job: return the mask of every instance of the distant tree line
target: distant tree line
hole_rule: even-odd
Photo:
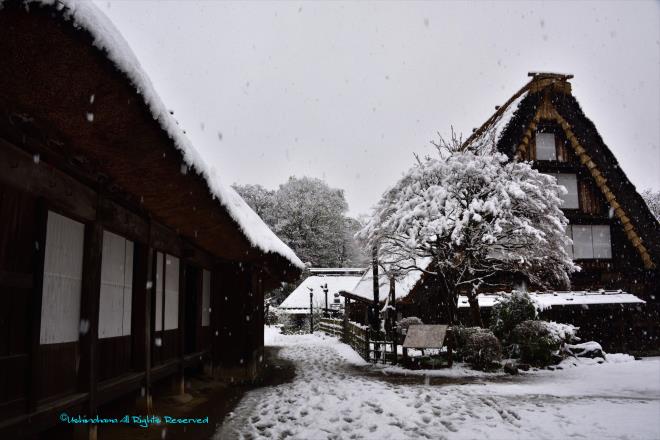
[[[265,222],[299,257],[302,261],[314,267],[361,267],[368,265],[368,259],[354,238],[355,233],[362,227],[359,221],[346,215],[348,207],[343,190],[329,187],[322,179],[306,177],[297,178],[292,176],[275,190],[269,190],[258,184],[234,185],[234,189],[239,193],[248,204]]]

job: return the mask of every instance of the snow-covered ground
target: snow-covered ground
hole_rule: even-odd
[[[295,438],[300,439],[400,439],[417,438],[440,439],[563,439],[570,438],[593,439],[660,439],[660,358],[634,361],[622,356],[612,356],[613,361],[602,364],[572,366],[564,365],[564,370],[536,372],[505,380],[499,375],[483,376],[469,385],[447,384],[443,385],[399,384],[386,378],[384,374],[364,374],[355,366],[365,364],[352,349],[333,338],[316,335],[286,336],[279,334],[275,328],[266,328],[266,345],[283,346],[280,355],[296,364],[296,377],[293,382],[252,391],[245,396],[216,435],[217,439]],[[389,368],[389,374],[398,372]]]

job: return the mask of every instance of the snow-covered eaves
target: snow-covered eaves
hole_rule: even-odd
[[[603,290],[597,291],[562,291],[530,292],[529,294],[533,301],[537,304],[538,308],[542,310],[556,306],[580,306],[614,304],[646,304],[643,300],[634,295],[618,290],[609,291]],[[488,308],[493,306],[509,293],[502,292],[493,294],[478,294],[479,307]],[[458,303],[458,308],[469,308],[468,297],[460,295]]]
[[[223,183],[214,168],[206,163],[185,135],[158,95],[153,85],[128,44],[112,23],[91,1],[71,0],[24,0],[27,9],[32,4],[39,4],[56,8],[66,20],[70,20],[75,27],[83,29],[92,36],[94,46],[103,51],[120,72],[124,74],[142,98],[154,119],[181,153],[186,165],[204,178],[208,186],[210,197],[216,198],[236,224],[251,246],[266,254],[271,253],[282,257],[295,267],[303,269],[304,265],[294,252],[275,235],[263,221],[231,187]],[[0,8],[4,1],[0,0]]]
[[[353,275],[360,276],[365,273],[366,268],[321,268],[319,267],[315,268],[313,267],[308,269],[311,274],[330,275]]]
[[[312,303],[315,308],[321,308],[325,307],[325,294],[323,288],[327,283],[328,295],[328,307],[332,304],[335,298],[335,293],[346,290],[352,289],[361,278],[357,276],[316,276],[312,275],[305,279],[280,305],[278,309],[282,310],[291,309],[304,309],[309,310],[310,302],[310,289],[312,289],[313,295]],[[340,297],[340,303],[343,304],[343,297]]]

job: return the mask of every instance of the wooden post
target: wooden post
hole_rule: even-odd
[[[377,312],[379,304],[379,276],[378,257],[378,253],[377,246],[374,245],[372,252],[372,275],[373,281],[372,285],[373,289],[373,294],[374,314]],[[374,322],[378,321],[378,317],[374,315]]]
[[[34,252],[34,263],[32,300],[30,308],[30,324],[29,337],[30,339],[29,390],[27,407],[28,413],[35,412],[40,395],[39,385],[40,381],[39,357],[43,286],[44,265],[46,241],[47,223],[48,210],[45,200],[41,198],[36,201],[36,217],[35,222],[36,236],[36,240]]]
[[[178,350],[179,366],[175,386],[175,392],[180,395],[185,394],[185,360],[184,362],[185,333],[186,321],[185,323],[186,291],[187,264],[182,256],[179,260],[179,278],[178,331]]]
[[[389,300],[390,308],[388,311],[388,315],[390,323],[390,329],[393,351],[393,364],[396,365],[398,360],[397,359],[398,355],[397,348],[397,335],[396,314],[397,314],[396,307],[396,289],[395,278],[392,276],[390,279],[390,302]]]
[[[348,329],[349,317],[348,312],[350,303],[350,299],[347,297],[345,297],[344,311],[343,324],[343,342],[349,342],[349,336]]]
[[[325,313],[324,315],[326,318],[329,317],[328,304],[328,290],[327,283],[325,283],[322,287],[324,293],[325,299]]]
[[[153,273],[155,255],[153,250],[148,244],[136,243],[136,248],[134,264],[134,284],[132,309],[133,349],[133,366],[135,371],[145,371],[144,393],[139,400],[139,407],[146,414],[151,414],[151,373],[152,307],[152,298],[155,285]]]
[[[372,264],[373,286],[373,304],[372,319],[370,323],[371,328],[376,332],[380,332],[379,299],[379,278],[378,255],[378,249],[375,244],[372,249]],[[374,343],[374,358],[376,357],[376,353],[378,353],[380,348],[379,344]]]
[[[364,329],[364,334],[365,354],[365,359],[368,363],[369,362],[371,357],[370,342],[369,331],[369,327],[368,327]]]
[[[311,288],[309,288],[310,296],[310,334],[313,334],[314,330],[313,321],[313,289]]]
[[[80,341],[81,358],[79,380],[79,390],[89,392],[87,412],[90,417],[96,416],[97,406],[98,364],[98,333],[99,307],[101,283],[101,273],[103,238],[103,227],[98,220],[86,225],[85,230],[84,252],[83,257],[83,271],[80,322],[82,323],[81,328],[87,328],[87,332],[81,332]],[[90,425],[87,433],[88,439],[95,439],[97,435],[97,425]]]
[[[211,375],[215,377],[215,372],[220,362],[220,322],[222,298],[221,282],[225,282],[222,279],[221,266],[217,263],[216,263],[211,274],[211,283],[210,306],[211,310],[210,314],[211,346]]]

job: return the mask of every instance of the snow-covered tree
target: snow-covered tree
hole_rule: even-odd
[[[650,189],[645,189],[641,194],[647,204],[647,205],[657,220],[660,221],[660,191],[654,191]]]
[[[348,208],[344,195],[343,190],[331,188],[323,181],[319,179],[304,177],[300,178],[290,177],[288,181],[280,186],[274,196],[274,217],[276,221],[273,230],[289,244],[303,261],[310,262],[316,266],[330,266],[339,264],[343,250],[343,240],[345,224],[344,215]]]
[[[339,263],[339,267],[366,267],[370,264],[371,258],[365,251],[365,249],[355,240],[354,236],[363,226],[360,221],[350,217],[345,217],[345,223],[343,243],[343,250],[341,255],[341,259]]]
[[[477,295],[479,288],[492,282],[499,273],[512,272],[524,275],[536,286],[568,286],[568,274],[576,268],[565,249],[571,242],[564,232],[568,221],[562,213],[560,195],[565,189],[557,185],[555,178],[538,172],[528,163],[512,161],[494,149],[493,142],[469,149],[460,148],[461,141],[452,136],[452,141],[437,143],[438,157],[418,158],[417,162],[378,202],[368,223],[356,236],[368,246],[378,246],[381,263],[402,273],[413,270],[421,271],[437,280],[439,300],[449,309],[450,320],[454,321],[459,291],[467,294],[475,322],[481,323]]]
[[[273,216],[274,211],[273,207],[275,191],[269,190],[258,184],[254,184],[238,185],[236,184],[232,186],[241,196],[250,207],[263,219],[265,223],[272,227],[274,221]]]
[[[233,185],[244,199],[277,235],[305,262],[309,262],[313,265],[329,267],[350,265],[362,261],[359,251],[355,246],[353,235],[358,228],[354,220],[345,216],[348,206],[344,196],[343,190],[329,187],[325,182],[319,179],[305,177],[300,178],[292,177],[275,191],[268,190],[259,185]]]

